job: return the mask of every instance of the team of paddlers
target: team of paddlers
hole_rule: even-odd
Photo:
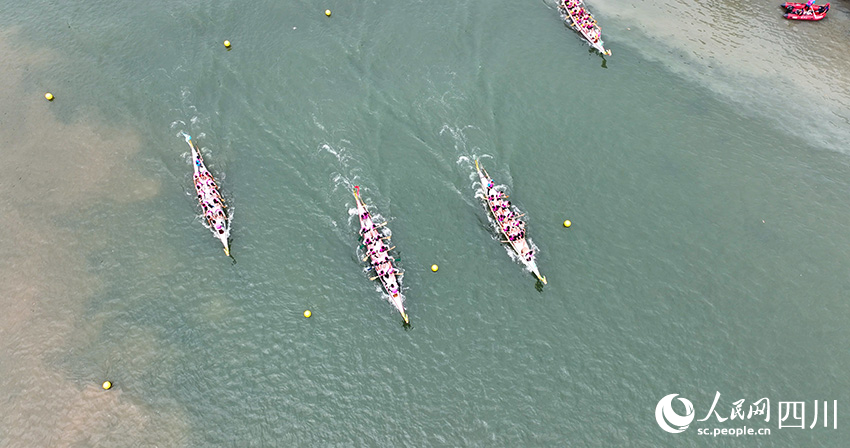
[[[601,37],[601,30],[593,17],[584,7],[583,3],[579,0],[561,0],[559,7],[566,16],[570,18],[574,27],[579,28],[586,37],[593,43],[598,43]]]
[[[194,175],[194,181],[199,202],[203,210],[205,218],[216,234],[223,235],[226,231],[227,217],[224,211],[224,203],[214,179],[207,169],[203,169]],[[203,168],[201,161],[199,160],[195,162],[199,168]]]
[[[488,206],[492,207],[493,214],[506,235],[511,242],[521,240],[525,238],[525,233],[526,225],[514,211],[512,208],[511,202],[507,200],[507,196],[502,192],[495,189],[494,181],[490,180],[486,194],[488,201]],[[521,255],[529,262],[533,257],[533,251],[530,249]]]
[[[189,146],[193,163],[193,179],[198,201],[202,209],[206,220],[215,237],[221,241],[225,252],[229,257],[229,219],[225,210],[224,202],[214,178],[204,164],[200,150],[188,134],[182,133]]]
[[[396,280],[396,275],[400,275],[400,271],[393,266],[393,260],[389,253],[390,247],[385,243],[384,239],[378,231],[378,226],[375,225],[368,211],[361,213],[360,218],[361,226],[360,233],[367,257],[370,261],[371,267],[382,281],[390,295],[399,293],[399,286]]]

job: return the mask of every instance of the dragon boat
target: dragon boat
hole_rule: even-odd
[[[535,254],[525,236],[526,225],[520,218],[525,214],[519,214],[515,207],[507,200],[507,196],[496,188],[493,180],[485,170],[481,167],[476,159],[476,168],[482,188],[484,201],[490,216],[492,216],[501,236],[504,238],[503,243],[507,243],[519,257],[521,262],[544,284],[548,283],[546,278],[540,274],[535,258]]]
[[[592,47],[604,55],[611,55],[611,51],[604,48],[603,42],[601,36],[601,30],[596,21],[581,0],[559,0],[558,8],[566,24],[581,35]]]
[[[230,222],[226,210],[226,206],[214,178],[205,165],[199,148],[188,134],[183,133],[186,141],[190,147],[194,171],[193,178],[198,200],[204,214],[204,218],[216,238],[221,241],[226,255],[230,256],[229,242],[230,230]]]
[[[390,237],[382,234],[379,229],[385,226],[386,222],[376,225],[360,195],[359,186],[354,186],[353,193],[356,201],[358,218],[360,223],[360,232],[361,242],[365,250],[366,255],[363,261],[370,261],[370,270],[374,270],[375,276],[370,280],[379,280],[389,297],[389,301],[400,313],[406,325],[410,323],[403,304],[403,297],[401,293],[400,278],[403,274],[393,266],[393,258],[388,254],[395,247],[388,247],[386,242]]]

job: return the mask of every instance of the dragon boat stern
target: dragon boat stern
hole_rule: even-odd
[[[405,323],[405,324],[409,324],[409,318],[404,308],[403,303],[403,299],[400,293],[391,293],[390,298],[392,303],[397,309],[400,313]]]
[[[230,256],[230,252],[229,248],[228,237],[223,235],[220,239],[224,247],[223,248],[224,251],[227,256]]]
[[[526,261],[526,266],[528,266],[533,274],[534,274],[539,281],[545,285],[547,284],[547,282],[546,277],[541,275],[535,261],[532,259],[531,261],[527,262]]]

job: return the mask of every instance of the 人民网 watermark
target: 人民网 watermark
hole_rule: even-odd
[[[711,406],[702,419],[695,420],[697,413],[691,401],[676,394],[670,394],[663,397],[656,406],[655,413],[656,422],[662,430],[673,434],[685,432],[694,422],[707,422],[703,425],[695,424],[698,435],[723,436],[769,435],[771,431],[771,401],[767,396],[747,404],[744,398],[734,401],[727,415],[726,408],[717,407],[722,393],[717,391]],[[792,428],[805,429],[814,429],[821,421],[824,428],[830,428],[831,419],[831,429],[837,429],[837,400],[814,400],[813,402],[797,401],[778,401],[774,421],[778,429]],[[706,426],[715,422],[727,424],[731,427]],[[732,427],[736,421],[748,424],[742,427]],[[675,399],[681,406],[679,412],[674,409]]]

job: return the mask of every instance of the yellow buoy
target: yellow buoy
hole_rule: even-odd
[[[569,220],[565,220],[563,224],[564,227],[569,228],[571,225],[571,221]]]
[[[107,380],[108,381],[103,382],[102,387],[104,390],[108,390],[111,389],[112,385],[112,383],[111,382]]]
[[[229,49],[231,48],[231,44],[229,40],[225,40],[223,43],[225,47]]]
[[[327,9],[325,12],[325,15],[329,17],[331,16],[331,10]]]
[[[431,266],[432,273],[433,272],[437,272],[439,268],[438,269],[438,265],[435,264]]]
[[[48,92],[43,96],[49,101],[53,101],[54,97],[52,93]]]
[[[307,318],[311,317],[312,314],[310,310],[305,310],[303,314],[305,318]]]

